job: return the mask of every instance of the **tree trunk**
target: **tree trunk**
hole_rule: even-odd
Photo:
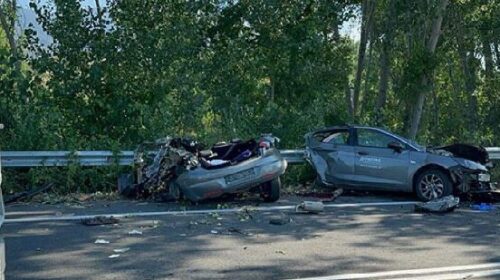
[[[493,49],[495,53],[496,63],[498,68],[500,68],[500,52],[498,46],[498,41],[495,41],[493,45],[494,46]]]
[[[485,74],[486,78],[492,78],[493,76],[493,62],[491,46],[490,42],[486,36],[483,36],[482,41],[482,48],[485,61]]]
[[[388,52],[388,42],[384,39],[383,39],[381,52],[380,57],[380,68],[379,73],[380,79],[379,84],[378,95],[375,110],[375,123],[378,127],[382,124],[383,120],[383,111],[386,101],[387,97],[388,85],[390,73],[390,60]]]
[[[411,122],[410,131],[409,135],[410,139],[415,139],[418,131],[422,114],[425,96],[428,91],[429,79],[428,73],[422,73],[420,90],[417,95],[416,102],[412,114]],[[431,32],[429,39],[426,45],[426,50],[431,54],[435,53],[436,46],[441,33],[441,28],[443,19],[443,15],[446,9],[447,3],[448,5],[448,0],[441,0],[439,4],[436,18],[433,20]]]
[[[362,19],[360,40],[358,52],[357,67],[354,85],[353,104],[353,114],[355,118],[358,109],[361,81],[362,75],[364,68],[366,48],[368,40],[369,31],[371,28],[372,21],[375,4],[373,0],[364,0],[362,6]]]
[[[384,119],[384,109],[386,102],[389,83],[391,60],[390,54],[391,44],[394,35],[393,34],[395,10],[395,2],[391,1],[388,6],[384,15],[383,31],[382,33],[374,36],[380,37],[381,46],[380,55],[379,81],[378,94],[375,106],[375,123],[378,127],[383,123]]]
[[[0,23],[6,35],[10,50],[11,56],[14,62],[15,71],[17,76],[21,70],[16,40],[15,42],[15,9],[16,1],[12,1],[12,5],[14,10],[14,14],[10,20],[8,18],[3,6],[0,4]]]

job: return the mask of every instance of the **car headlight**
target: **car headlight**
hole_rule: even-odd
[[[455,161],[461,166],[467,169],[474,170],[487,171],[487,168],[483,165],[473,161],[465,159],[459,158],[455,158]]]

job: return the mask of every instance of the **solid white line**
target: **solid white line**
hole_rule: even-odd
[[[389,279],[392,280],[451,280],[472,279],[482,277],[484,277],[500,275],[500,269],[495,269],[497,270],[476,271],[468,272],[450,273],[448,274],[430,275],[408,278],[407,277],[401,278]]]
[[[51,221],[71,221],[99,217],[113,217],[117,218],[134,217],[160,216],[169,215],[182,215],[197,214],[220,213],[231,213],[243,211],[247,209],[251,211],[258,211],[263,212],[285,210],[294,210],[297,205],[286,205],[284,206],[251,207],[223,209],[209,209],[199,210],[177,211],[146,212],[119,213],[111,214],[82,215],[78,216],[40,217],[5,219],[4,223],[40,222]],[[390,206],[413,205],[418,202],[414,201],[403,201],[401,202],[381,202],[359,203],[335,204],[325,204],[325,207],[330,208],[364,207],[377,206]]]
[[[417,269],[403,270],[389,271],[369,273],[359,273],[338,275],[318,277],[302,278],[298,278],[295,280],[340,280],[363,279],[379,277],[397,276],[408,275],[418,275],[435,273],[454,272],[458,271],[475,270],[481,269],[500,268],[500,263],[487,263],[485,264],[471,265],[457,266],[443,267],[431,268]],[[500,273],[500,270],[490,270],[489,273]],[[421,279],[442,279],[440,278],[429,278],[432,276],[425,276],[426,278]],[[469,272],[466,276],[470,274],[475,274],[480,272]],[[410,279],[406,277],[397,280],[406,279]],[[459,278],[449,278],[452,279],[461,279]],[[484,275],[481,277],[488,276],[489,275]]]

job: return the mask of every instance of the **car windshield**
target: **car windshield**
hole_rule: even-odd
[[[409,143],[415,147],[420,150],[424,150],[426,149],[425,146],[421,145],[418,143],[412,140],[399,136],[400,138],[408,143]]]

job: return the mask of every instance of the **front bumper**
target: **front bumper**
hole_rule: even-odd
[[[285,171],[287,167],[287,163],[277,151],[266,156],[249,160],[234,166],[225,167],[220,169],[208,170],[199,167],[193,170],[190,170],[180,175],[174,182],[179,188],[188,200],[195,201],[218,197],[224,194],[245,192],[256,186],[281,176]]]
[[[487,172],[482,171],[470,170],[462,168],[456,168],[451,170],[452,179],[456,185],[459,192],[462,193],[484,193],[497,191],[497,183],[491,182],[491,175]]]

